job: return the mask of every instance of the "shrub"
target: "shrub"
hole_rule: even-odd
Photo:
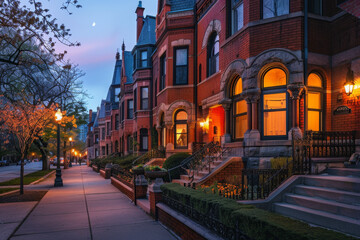
[[[183,160],[190,156],[190,154],[186,153],[177,153],[167,158],[163,165],[163,168],[168,169],[168,170],[175,167],[179,166]],[[181,168],[179,168],[170,172],[172,180],[173,179],[179,179],[181,174],[185,173],[183,172],[185,171]]]
[[[335,240],[340,239],[345,240],[356,239],[340,233],[318,227],[312,227],[305,223],[285,217],[275,213],[256,208],[251,205],[243,205],[238,203],[234,200],[228,199],[212,194],[208,194],[194,189],[182,187],[181,185],[174,183],[161,185],[163,194],[184,204],[193,208],[204,215],[210,215],[215,218],[226,226],[234,228],[238,226],[239,230],[252,239],[261,240],[286,240],[290,239],[295,240],[322,240],[320,239]]]

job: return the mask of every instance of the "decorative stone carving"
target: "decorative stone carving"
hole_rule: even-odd
[[[241,59],[238,59],[229,64],[229,65],[225,71],[221,78],[220,87],[220,89],[223,93],[223,98],[229,97],[229,86],[231,83],[231,81],[235,75],[241,76],[243,80],[243,73],[244,73],[247,66],[246,62],[245,61]]]
[[[259,88],[254,88],[256,89],[250,89],[246,90],[241,94],[247,102],[248,103],[258,103],[260,99],[261,92]]]
[[[287,87],[287,91],[289,92],[290,96],[291,99],[296,100],[300,99],[301,96],[305,89],[305,86],[301,83],[295,83],[297,84],[293,83],[295,84],[289,84]]]
[[[207,45],[208,40],[210,36],[213,32],[217,32],[218,36],[220,34],[221,30],[221,22],[219,20],[215,19],[214,20],[210,22],[206,30],[204,35],[202,44],[202,48],[205,48]]]

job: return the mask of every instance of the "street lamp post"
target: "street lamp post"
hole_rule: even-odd
[[[63,182],[61,176],[60,159],[60,123],[63,117],[60,109],[58,109],[55,115],[57,124],[58,124],[57,129],[57,163],[56,176],[55,180],[54,187],[59,187],[63,186]]]
[[[69,137],[70,147],[71,148],[72,147],[72,143],[73,141],[72,137]],[[72,163],[71,154],[71,150],[70,153],[70,160],[69,167],[72,167]]]

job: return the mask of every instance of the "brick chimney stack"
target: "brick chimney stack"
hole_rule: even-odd
[[[137,38],[136,38],[138,42],[138,40],[140,35],[143,27],[144,21],[144,16],[143,16],[145,8],[142,7],[142,1],[139,1],[139,4],[137,8],[135,13],[137,14]]]
[[[89,123],[91,123],[92,119],[92,114],[93,112],[91,108],[89,111]]]

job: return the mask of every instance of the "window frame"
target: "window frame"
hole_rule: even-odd
[[[319,1],[320,6],[319,7],[319,11],[321,12],[317,13],[311,10],[315,10],[314,9],[310,9],[311,5],[310,4],[310,0],[308,3],[308,9],[309,13],[314,14],[321,16],[323,15],[323,1],[321,0],[313,0],[315,1]]]
[[[134,114],[134,116],[137,110],[137,88],[135,88],[133,92],[133,107],[134,111],[133,109]]]
[[[176,111],[174,115],[175,119],[174,120],[174,143],[175,149],[188,149],[189,140],[188,137],[188,130],[189,132],[188,121],[186,120],[177,120],[177,115],[181,112],[185,112],[187,115],[188,117],[188,113],[183,109],[180,109]],[[179,124],[184,125],[185,123],[186,127],[186,146],[178,146],[176,139],[177,133],[176,134],[177,126],[177,125],[181,125]]]
[[[268,19],[276,17],[283,16],[289,14],[290,14],[290,2],[292,1],[288,0],[284,0],[287,1],[288,1],[288,7],[287,11],[288,9],[287,13],[280,15],[275,15],[275,14],[274,12],[274,16],[264,18],[264,0],[262,0],[261,3],[261,19]],[[275,1],[282,1],[280,0],[270,0],[274,2]]]
[[[133,99],[128,99],[127,102],[127,119],[133,119],[134,115],[134,102]],[[131,109],[130,107],[130,102],[132,102],[133,106]]]
[[[159,92],[163,90],[166,86],[166,76],[167,72],[166,65],[167,65],[166,58],[166,53],[164,53],[160,58],[160,75],[159,88]]]
[[[213,32],[210,36],[208,41],[207,54],[207,77],[209,77],[218,72],[219,72],[219,63],[220,63],[219,59],[220,45],[219,40],[220,42],[220,37],[218,33],[217,32]],[[218,51],[216,54],[214,49],[215,48],[216,43],[218,43]]]
[[[236,118],[238,117],[247,116],[248,119],[247,112],[247,108],[245,112],[238,114],[236,114],[236,106],[238,102],[245,101],[244,97],[242,96],[241,95],[242,92],[238,94],[235,95],[236,86],[238,82],[238,81],[242,81],[242,79],[240,76],[238,76],[234,78],[231,90],[232,101],[231,112],[231,125],[232,141],[241,141],[245,138],[236,138]],[[244,84],[241,82],[242,86]]]
[[[305,114],[305,124],[304,128],[308,131],[308,111],[314,111],[319,112],[320,116],[319,123],[319,131],[325,130],[324,129],[324,125],[325,127],[324,120],[325,122],[324,113],[324,106],[326,106],[324,95],[324,80],[323,76],[319,73],[313,71],[308,74],[306,81],[306,88],[307,86],[306,96],[304,100]],[[321,109],[317,109],[309,108],[308,105],[309,101],[308,94],[310,93],[319,93],[320,95],[320,103]],[[309,76],[312,74],[316,74],[321,79],[322,87],[309,86],[308,83]]]
[[[235,1],[237,0],[230,0],[231,12],[230,17],[231,28],[230,30],[232,36],[234,34],[244,27],[244,4],[243,0],[238,0],[238,2]],[[237,10],[242,4],[242,9],[243,13],[242,18],[242,25],[239,29],[238,23],[238,19]]]
[[[189,46],[181,46],[177,47],[174,47],[174,51],[173,72],[173,85],[175,86],[184,85],[188,85],[189,77]],[[181,65],[177,66],[176,64],[177,58],[177,50],[181,50],[184,49],[186,50],[187,64],[185,65]],[[186,70],[186,78],[184,82],[185,83],[178,83],[177,79],[177,75],[176,71],[178,67],[184,67]]]
[[[288,138],[289,126],[291,126],[291,118],[289,118],[290,111],[290,107],[289,94],[287,91],[288,79],[289,78],[288,73],[282,66],[274,66],[266,69],[263,73],[261,79],[261,86],[262,88],[260,101],[261,123],[261,139],[266,140],[287,140]],[[265,136],[264,132],[265,126],[264,112],[273,112],[284,111],[285,109],[286,121],[286,131],[285,129],[286,135]],[[264,95],[278,94],[276,93],[278,93],[285,93],[286,99],[286,106],[285,108],[273,110],[274,109],[265,110],[264,107]],[[285,73],[286,77],[286,81],[285,85],[274,86],[270,87],[264,87],[264,79],[266,74],[273,69],[279,69],[283,71]]]
[[[145,128],[141,128],[140,131],[140,149],[138,150],[143,151],[148,151],[149,149],[149,134],[147,129]],[[143,145],[143,138],[146,137],[147,139],[147,148],[145,149]]]
[[[141,50],[140,53],[140,67],[143,68],[147,68],[148,66],[148,51],[146,50]],[[143,56],[143,52],[144,53],[146,54],[146,58],[144,60]],[[145,67],[144,65],[145,63]]]
[[[137,56],[136,55],[138,54],[134,53],[133,58],[133,70],[136,70],[137,66]]]
[[[141,87],[140,90],[140,98],[141,96],[140,109],[143,110],[149,110],[149,87],[147,86],[143,86],[145,87]],[[145,98],[144,99],[143,92],[144,89],[147,89],[147,97]],[[147,106],[145,109],[144,106],[144,100],[147,100]]]

